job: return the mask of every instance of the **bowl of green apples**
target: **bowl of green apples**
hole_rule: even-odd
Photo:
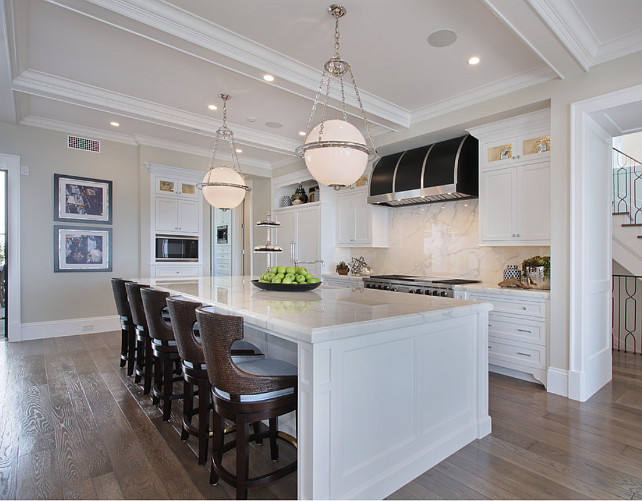
[[[252,280],[252,284],[257,287],[264,290],[286,291],[290,292],[303,291],[309,291],[319,287],[322,283],[320,279],[315,277],[304,267],[300,267],[294,266],[290,267],[280,266],[273,266],[268,270],[257,280]]]

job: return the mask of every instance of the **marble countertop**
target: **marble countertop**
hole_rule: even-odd
[[[475,314],[491,310],[492,304],[447,298],[411,295],[385,291],[321,286],[310,292],[283,292],[260,290],[251,283],[251,277],[202,277],[190,279],[139,278],[135,280],[214,306],[216,312],[243,316],[247,324],[293,340],[315,343],[338,339]]]
[[[550,298],[550,290],[536,289],[503,288],[498,286],[497,283],[491,283],[478,283],[453,286],[454,290],[459,291],[467,291],[495,293],[500,293],[508,295],[531,297],[537,297]]]
[[[325,278],[338,279],[348,281],[355,281],[362,282],[364,277],[360,276],[355,276],[350,274],[346,275],[340,275],[337,273],[331,273],[329,274],[322,274],[321,278]]]

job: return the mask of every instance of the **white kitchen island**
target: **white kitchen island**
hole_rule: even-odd
[[[487,337],[489,304],[366,289],[358,290],[322,286],[311,292],[281,292],[260,290],[251,284],[250,277],[205,277],[191,280],[137,279],[149,284],[214,306],[216,312],[244,316],[247,337],[253,341],[263,339],[266,356],[285,359],[290,348],[299,369],[297,497],[313,499],[359,498],[380,499],[390,494],[465,445],[490,433],[491,423],[488,413],[488,384]]]

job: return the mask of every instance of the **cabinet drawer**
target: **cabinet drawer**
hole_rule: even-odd
[[[546,345],[546,322],[542,321],[530,320],[499,315],[492,311],[489,314],[489,324],[488,335],[514,341],[518,341],[542,345]]]
[[[493,312],[498,313],[506,313],[519,314],[537,317],[545,319],[547,315],[547,305],[545,301],[536,301],[522,298],[518,299],[511,299],[489,295],[474,293],[469,293],[468,299],[472,300],[492,303],[494,307]]]
[[[156,267],[155,277],[172,277],[195,276],[199,276],[200,274],[199,267]]]
[[[520,364],[528,367],[539,368],[546,368],[546,347],[542,346],[517,344],[510,344],[506,343],[501,339],[489,336],[488,346],[489,350],[489,356],[488,354],[489,363],[503,366],[503,362],[509,362],[515,364]]]

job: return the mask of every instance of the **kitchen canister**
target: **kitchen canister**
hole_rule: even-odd
[[[282,197],[280,203],[280,207],[286,207],[291,206],[291,200],[290,196],[287,195]]]
[[[508,280],[510,278],[514,278],[518,280],[521,280],[521,271],[519,270],[517,265],[507,265],[506,269],[503,272],[503,274],[504,280]]]

